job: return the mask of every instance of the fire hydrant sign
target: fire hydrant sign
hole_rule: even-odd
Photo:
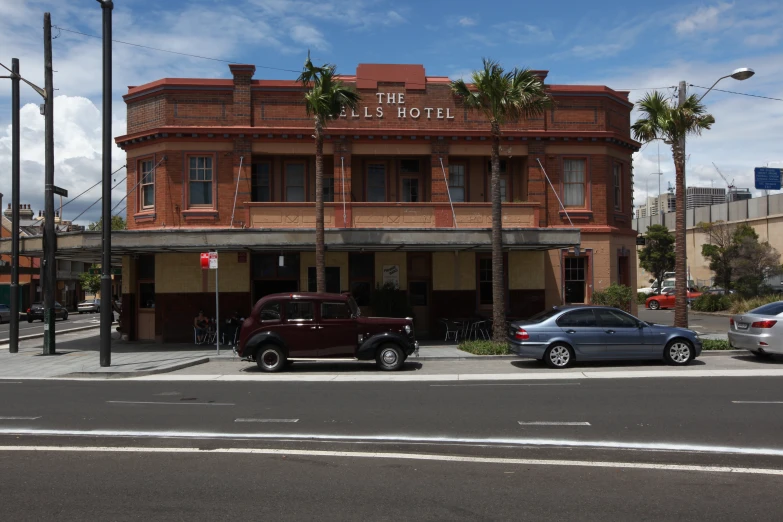
[[[209,269],[217,269],[218,267],[218,253],[214,251],[212,251],[208,253],[209,257]]]
[[[209,254],[208,252],[204,252],[200,254],[200,264],[201,268],[205,270],[209,268]]]

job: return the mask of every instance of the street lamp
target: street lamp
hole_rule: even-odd
[[[679,160],[682,174],[681,179],[676,179],[675,222],[675,245],[684,245],[676,249],[682,248],[682,255],[678,256],[675,267],[675,300],[686,302],[687,276],[687,250],[684,246],[685,242],[686,214],[685,210],[686,172],[685,150],[686,140],[684,132],[679,140],[680,156]],[[722,79],[731,78],[740,81],[746,80],[754,75],[755,71],[750,68],[738,68],[728,75],[718,78],[708,90],[696,100],[698,104]],[[686,102],[687,96],[686,81],[680,81],[678,88],[678,107],[682,107]],[[675,308],[675,326],[688,326],[687,305],[684,309],[683,324],[679,324],[678,308]]]
[[[47,92],[19,75],[19,62],[18,58],[12,58],[12,65],[11,69],[0,63],[0,65],[12,74],[0,78],[7,78],[12,80],[12,165],[11,173],[12,183],[12,232],[11,236],[12,246],[11,259],[10,310],[11,316],[9,320],[9,353],[18,353],[19,321],[19,229],[20,169],[20,101],[19,82],[23,81],[27,84],[47,101],[48,99]],[[47,136],[50,131],[47,126]],[[51,121],[47,119],[47,124]]]

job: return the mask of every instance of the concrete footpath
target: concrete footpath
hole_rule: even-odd
[[[538,361],[520,359],[514,356],[477,356],[460,351],[454,344],[440,342],[424,343],[418,357],[410,356],[402,372],[387,373],[378,371],[373,362],[297,362],[285,372],[272,375],[260,372],[255,364],[240,360],[229,347],[221,347],[219,355],[214,346],[207,347],[190,344],[161,344],[120,341],[116,332],[112,344],[111,367],[102,368],[99,363],[99,337],[94,331],[60,335],[57,341],[57,355],[43,357],[41,340],[21,342],[19,354],[11,354],[6,350],[0,351],[0,379],[22,379],[79,378],[94,379],[129,378],[155,380],[373,380],[379,381],[488,379],[493,380],[556,379],[606,376],[610,377],[727,376],[783,376],[783,357],[761,361],[744,351],[706,352],[692,364],[683,368],[667,366],[658,361],[582,363],[566,370],[550,370]]]

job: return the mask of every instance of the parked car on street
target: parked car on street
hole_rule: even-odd
[[[93,313],[100,312],[100,299],[95,299],[91,300],[87,300],[80,302],[77,306],[77,310],[79,314],[88,313]]]
[[[256,362],[262,371],[273,372],[282,370],[287,362],[299,360],[334,359],[375,360],[381,370],[400,370],[408,356],[418,350],[418,343],[415,339],[412,319],[362,317],[354,300],[350,295],[321,293],[270,294],[258,301],[251,314],[242,324],[237,351],[240,357]]]
[[[726,295],[734,294],[736,292],[733,290],[726,291],[725,289],[718,287],[713,287],[708,289],[703,292],[704,294],[719,295],[719,296]]]
[[[35,320],[39,320],[44,321],[44,308],[43,304],[39,302],[40,303],[33,303],[27,311],[27,320],[29,324]],[[58,317],[66,321],[68,317],[68,311],[59,303],[55,301],[55,321]]]
[[[783,300],[764,305],[743,314],[737,314],[730,317],[729,322],[728,340],[731,347],[748,350],[758,357],[763,358],[768,357],[772,354],[783,354]]]
[[[661,294],[648,297],[645,302],[645,307],[652,310],[673,308],[675,304],[675,289],[672,287],[665,287]],[[690,288],[687,292],[687,297],[689,305],[702,294],[694,288]]]
[[[656,293],[658,289],[656,285],[651,285],[653,286],[639,288],[637,289],[637,293],[643,293],[648,295]]]
[[[11,312],[10,308],[9,306],[4,304],[0,304],[0,323],[9,322],[10,322]]]
[[[662,359],[671,365],[686,365],[701,354],[702,344],[696,332],[686,329],[647,323],[617,308],[598,306],[558,306],[535,315],[526,321],[516,321],[509,326],[508,341],[510,351],[522,357],[542,360],[551,368],[566,368],[576,361],[617,360],[647,360]]]

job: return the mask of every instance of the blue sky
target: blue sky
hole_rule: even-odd
[[[680,79],[704,87],[738,67],[753,67],[758,74],[745,82],[724,79],[719,88],[783,99],[783,2],[752,0],[729,2],[629,2],[611,1],[509,2],[345,0],[237,0],[230,2],[211,0],[115,0],[114,39],[258,66],[255,78],[293,79],[296,73],[261,67],[298,70],[309,48],[315,60],[336,63],[340,72],[353,73],[358,63],[423,63],[429,75],[466,76],[486,55],[509,67],[517,65],[550,71],[548,82],[604,84],[616,89],[631,89],[634,101],[650,88],[675,86]],[[101,40],[55,29],[54,51],[55,85],[57,183],[77,195],[100,178]],[[718,122],[713,130],[689,141],[689,185],[723,186],[712,161],[739,186],[752,186],[753,166],[783,166],[783,102],[714,92],[704,100]],[[22,74],[35,83],[43,84],[42,15],[49,10],[55,26],[100,36],[101,8],[94,0],[0,0],[0,62],[10,66],[10,57],[20,57]],[[125,111],[121,96],[128,87],[166,77],[230,77],[226,63],[160,52],[114,43],[114,135],[125,133]],[[23,179],[40,182],[22,184],[23,201],[41,209],[43,118],[38,115],[36,94],[23,87]],[[0,191],[10,197],[10,82],[0,83]],[[657,192],[657,146],[650,145],[634,156],[636,201]],[[65,218],[73,218],[100,195],[97,188],[66,209]],[[669,149],[661,146],[663,186],[674,179]],[[98,204],[80,220],[95,220],[99,214]],[[124,155],[117,149],[113,159],[116,167],[123,165]],[[113,200],[118,203],[125,193],[118,188]]]

